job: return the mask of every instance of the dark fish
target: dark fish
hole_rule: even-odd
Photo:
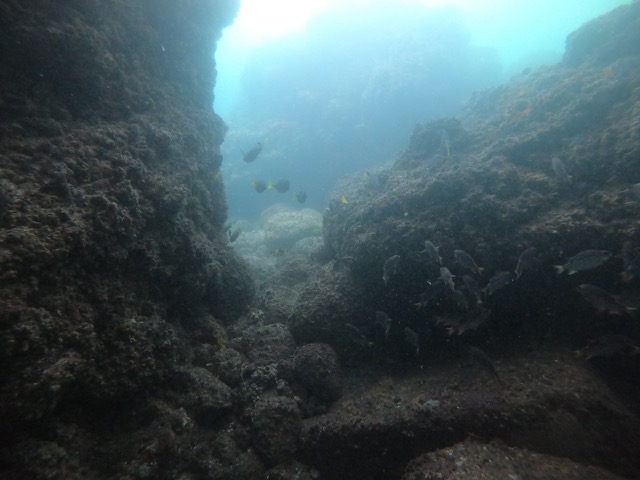
[[[356,344],[361,347],[369,347],[373,345],[373,342],[369,342],[364,335],[360,332],[358,328],[353,325],[349,323],[345,323],[345,327],[348,333],[350,339]]]
[[[634,314],[638,310],[640,310],[640,289],[632,289],[623,291],[617,295],[613,295],[615,301],[627,311],[627,313]]]
[[[571,275],[578,272],[592,269],[600,266],[610,259],[612,255],[610,252],[602,250],[585,250],[570,258],[566,265],[555,265],[554,267],[558,275],[566,271]]]
[[[447,132],[444,128],[441,133],[440,144],[440,155],[446,158],[447,159],[449,159],[451,154],[450,147],[450,142],[449,137]]]
[[[466,312],[463,316],[459,317],[458,321],[449,323],[449,328],[445,329],[450,336],[454,334],[461,335],[471,330],[475,330],[486,321],[490,314],[490,310],[482,307],[477,307],[476,309]]]
[[[241,151],[243,154],[243,160],[248,163],[254,161],[258,156],[261,153],[263,146],[261,142],[257,142],[248,152]]]
[[[298,192],[294,192],[293,195],[293,199],[298,201],[301,204],[305,202],[307,198],[307,196],[306,192],[302,191]]]
[[[367,171],[365,171],[364,176],[363,174],[365,185],[368,187],[373,189],[377,189],[381,186],[381,182],[378,176],[375,175]]]
[[[439,254],[439,248],[441,247],[437,247],[430,241],[426,239],[424,243],[425,249],[418,253],[426,255],[431,262],[440,265],[442,260]]]
[[[350,256],[344,256],[334,260],[332,267],[333,272],[334,271],[345,271],[349,269],[352,264],[354,260],[354,258]]]
[[[273,184],[271,181],[267,186],[267,188],[273,188],[280,193],[284,193],[288,191],[290,187],[290,183],[289,180],[284,179],[280,179],[277,183]]]
[[[503,383],[495,368],[494,364],[490,357],[482,350],[476,347],[471,346],[467,350],[467,355],[470,360],[474,363],[478,365],[491,374],[496,381],[502,385]]]
[[[640,249],[635,247],[631,241],[625,241],[623,245],[622,257],[624,264],[624,270],[622,274],[622,277],[625,282],[630,282],[639,278],[640,278]]]
[[[478,266],[473,259],[469,254],[462,250],[454,250],[454,256],[457,263],[462,267],[472,272],[479,276],[484,269]]]
[[[375,313],[376,317],[375,322],[378,325],[383,329],[385,336],[385,340],[387,340],[389,336],[389,333],[392,321],[386,313],[382,311],[376,311]]]
[[[419,338],[416,332],[407,326],[404,330],[405,341],[411,346],[415,349],[415,353],[416,357],[420,356],[419,342]]]
[[[252,180],[251,184],[252,184],[256,192],[260,193],[264,192],[267,188],[267,184],[265,181],[261,180]]]
[[[440,278],[435,281],[429,284],[427,291],[420,296],[421,301],[414,305],[419,308],[427,306],[431,300],[440,296],[445,292],[445,284]]]
[[[512,276],[511,272],[502,271],[504,272],[499,272],[492,276],[488,284],[484,289],[484,291],[488,296],[492,295],[497,291],[512,282]]]
[[[330,199],[328,209],[332,212],[337,210],[340,206],[348,204],[348,202],[344,194],[343,196],[339,199],[341,200],[334,199]]]
[[[477,282],[474,278],[469,275],[463,275],[463,281],[465,288],[468,293],[470,297],[474,299],[474,305],[482,303],[480,296],[480,290],[479,286]]]
[[[621,315],[626,311],[616,301],[614,297],[604,290],[596,286],[588,284],[581,284],[576,289],[581,295],[595,307],[598,313],[606,312],[613,315]]]
[[[530,247],[521,253],[515,271],[517,280],[521,276],[523,272],[532,268],[535,263],[536,247]]]
[[[382,278],[385,284],[386,285],[391,275],[395,275],[397,273],[397,269],[400,262],[401,257],[398,255],[393,255],[392,257],[388,258],[385,262],[383,266],[383,274]]]
[[[587,361],[597,357],[611,357],[619,355],[628,355],[630,356],[640,354],[640,347],[635,345],[631,339],[625,335],[613,334],[609,334],[598,338],[590,342],[583,348],[575,352],[579,356],[583,357]]]
[[[447,267],[441,267],[440,270],[440,278],[446,287],[447,286],[451,291],[455,290],[455,284],[454,286],[453,276]]]
[[[572,180],[572,177],[568,175],[564,163],[557,157],[553,157],[551,161],[553,169],[556,175],[563,184],[571,184]]]
[[[465,295],[463,291],[459,289],[450,290],[450,296],[454,301],[460,310],[466,311],[469,310],[469,304]]]
[[[238,228],[232,233],[230,229],[227,231],[229,238],[229,242],[232,243],[237,240],[237,239],[242,232],[242,228]]]

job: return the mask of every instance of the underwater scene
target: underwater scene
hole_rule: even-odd
[[[405,480],[630,480],[640,478],[640,2],[634,1],[501,2],[391,1],[88,0],[51,2],[0,0],[0,479],[237,480],[396,479]]]

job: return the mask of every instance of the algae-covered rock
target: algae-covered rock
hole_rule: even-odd
[[[264,223],[264,242],[270,249],[286,248],[290,248],[299,240],[309,237],[317,237],[321,235],[322,223],[322,218],[321,214],[314,210],[310,209],[292,211],[281,211],[268,216]]]
[[[323,401],[329,402],[333,402],[342,396],[342,385],[341,370],[338,358],[334,349],[329,345],[321,343],[311,343],[298,348],[294,356],[294,370],[299,381],[314,395]]]

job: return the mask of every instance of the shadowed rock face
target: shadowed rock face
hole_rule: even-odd
[[[240,2],[178,1],[85,1],[56,2],[0,1],[0,248],[0,410],[3,451],[0,468],[14,478],[81,477],[121,475],[137,447],[128,448],[101,429],[111,423],[115,431],[149,425],[156,417],[193,418],[210,426],[230,414],[230,389],[204,370],[178,389],[173,380],[180,371],[189,371],[195,346],[224,344],[222,323],[234,321],[251,301],[252,287],[246,268],[229,247],[223,227],[227,215],[223,186],[216,174],[222,160],[219,150],[226,126],[211,110],[215,72],[212,55],[222,27],[230,23]],[[160,441],[159,452],[172,442],[167,437]],[[105,441],[101,454],[94,440]]]

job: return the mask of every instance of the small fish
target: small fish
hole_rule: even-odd
[[[622,257],[624,264],[624,270],[621,275],[623,280],[626,282],[630,282],[639,278],[640,278],[640,249],[635,247],[631,241],[625,241],[623,245]]]
[[[447,267],[441,267],[440,270],[440,278],[446,287],[447,286],[451,291],[455,290],[455,287],[453,279],[454,275],[453,276]]]
[[[631,339],[625,335],[615,334],[610,334],[598,338],[590,342],[583,348],[575,352],[577,356],[583,357],[587,361],[597,357],[611,357],[619,355],[631,356],[640,354],[640,347],[635,345]]]
[[[401,257],[398,255],[393,255],[387,259],[384,263],[383,268],[383,280],[386,285],[391,275],[395,275],[397,273],[397,269],[400,262]]]
[[[473,259],[469,254],[462,250],[454,250],[454,256],[457,263],[462,267],[472,272],[477,275],[480,275],[484,269],[478,266]]]
[[[516,275],[516,279],[519,279],[523,272],[532,268],[535,263],[536,247],[531,247],[523,251],[520,256],[515,270]]]
[[[237,228],[232,234],[231,229],[230,229],[227,231],[229,239],[229,242],[232,243],[236,241],[239,236],[242,232],[242,230],[241,228]]]
[[[551,161],[553,169],[556,175],[563,184],[572,184],[572,177],[568,175],[564,163],[557,157],[553,157]]]
[[[307,199],[307,195],[306,192],[302,191],[298,192],[294,192],[293,195],[293,199],[299,201],[297,202],[303,204],[306,200]]]
[[[441,265],[442,260],[439,254],[439,245],[437,248],[430,240],[425,240],[424,245],[425,249],[418,253],[426,255],[431,262],[436,264]]]
[[[351,256],[344,256],[339,258],[338,258],[333,261],[332,270],[337,272],[340,271],[345,271],[349,269],[355,259]]]
[[[450,142],[449,137],[447,132],[444,128],[441,133],[440,144],[440,155],[446,158],[449,159],[451,154],[450,149]]]
[[[463,279],[464,287],[468,293],[474,300],[475,305],[481,304],[482,302],[480,295],[480,290],[479,286],[477,282],[474,278],[469,275],[463,275]]]
[[[404,327],[404,337],[406,342],[415,349],[415,353],[416,357],[420,356],[419,342],[419,338],[416,332],[408,327]]]
[[[280,179],[277,183],[273,184],[271,181],[268,182],[267,187],[269,189],[273,188],[280,193],[284,193],[288,191],[290,187],[290,183],[289,180],[284,179]]]
[[[222,170],[219,168],[217,168],[214,173],[214,175],[213,177],[215,181],[220,181],[222,178]]]
[[[381,185],[381,183],[379,177],[367,171],[365,171],[364,176],[363,174],[365,185],[368,187],[374,189],[378,189]]]
[[[360,332],[358,328],[353,325],[349,323],[347,323],[344,325],[348,333],[350,339],[356,344],[361,347],[371,347],[373,344],[373,342],[368,341],[364,335]]]
[[[450,336],[454,334],[461,335],[468,331],[475,330],[485,322],[491,313],[488,309],[481,307],[477,307],[477,308],[466,313],[458,319],[457,323],[452,322],[446,330],[448,335]]]
[[[243,160],[248,163],[253,162],[258,156],[261,152],[263,148],[263,144],[261,142],[257,142],[248,152],[241,151],[243,155]]]
[[[619,295],[612,295],[615,299],[616,303],[624,308],[628,314],[635,314],[640,308],[640,289],[631,289],[622,291]]]
[[[263,180],[255,180],[255,179],[251,181],[251,183],[254,188],[256,192],[260,193],[264,192],[267,188],[267,183]]]
[[[336,211],[341,205],[345,205],[349,203],[346,198],[343,194],[340,200],[332,199],[329,201],[329,205],[328,207],[330,212]]]
[[[376,317],[375,321],[377,325],[381,326],[384,332],[385,336],[385,340],[388,340],[389,334],[390,329],[392,321],[386,313],[382,311],[376,311],[375,313]]]
[[[467,349],[467,355],[470,360],[474,363],[478,365],[491,374],[494,379],[500,384],[501,384],[502,386],[503,382],[496,370],[493,362],[489,356],[482,350],[476,347],[472,346]]]
[[[499,272],[492,276],[488,284],[483,291],[489,296],[493,295],[497,291],[512,282],[512,276],[511,272],[503,271],[504,272]]]
[[[445,293],[445,285],[443,281],[439,278],[435,281],[430,283],[427,291],[420,296],[421,301],[415,304],[416,307],[421,308],[426,307],[430,301],[436,298]]]
[[[564,272],[568,272],[568,276],[578,272],[592,269],[600,266],[610,259],[612,255],[610,252],[602,250],[585,250],[570,258],[566,265],[555,265],[554,267],[558,276]]]
[[[612,315],[621,315],[624,313],[624,309],[616,301],[614,297],[604,290],[596,286],[588,284],[581,284],[576,289],[581,295],[595,307],[598,313],[606,312]]]
[[[466,311],[469,310],[469,304],[465,295],[463,291],[459,289],[455,289],[450,291],[450,296],[456,304],[460,310]]]

